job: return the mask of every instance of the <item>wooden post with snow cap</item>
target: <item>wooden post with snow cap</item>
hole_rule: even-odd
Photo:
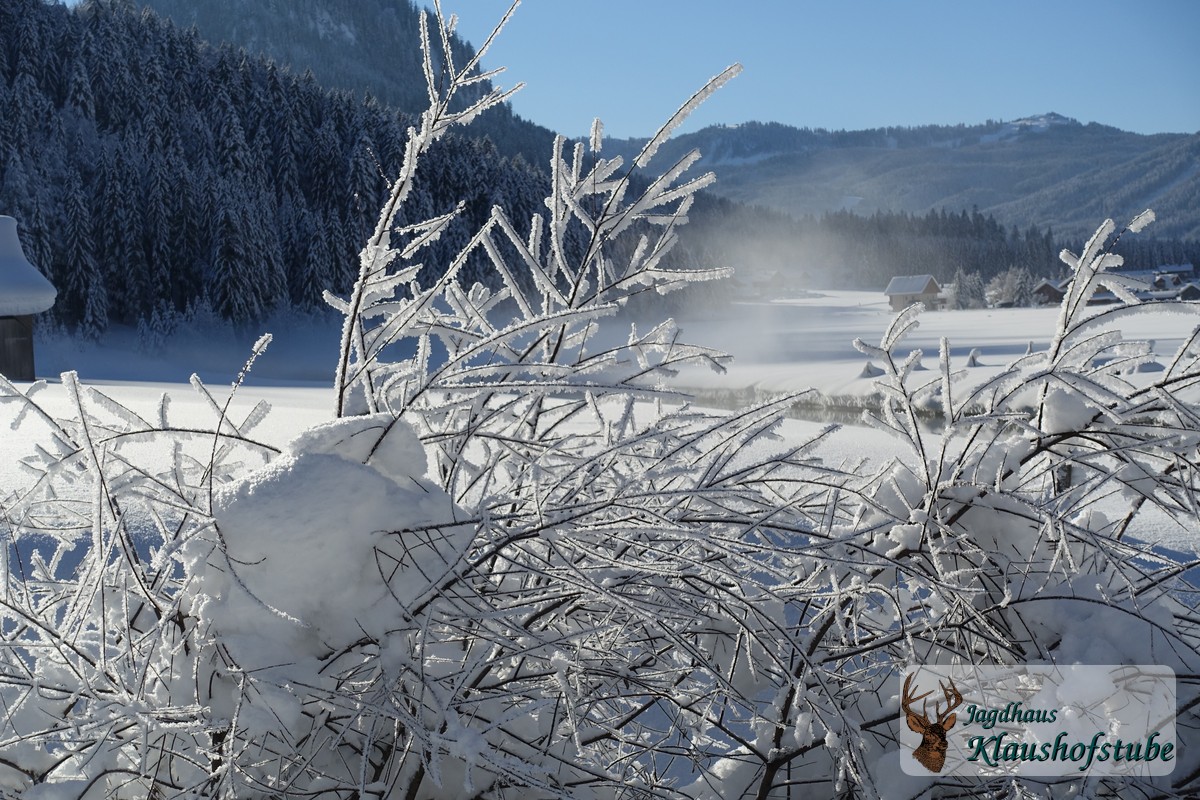
[[[54,303],[57,293],[55,287],[26,259],[18,237],[16,220],[8,216],[0,216],[0,373],[10,380],[30,381],[35,379],[33,341],[33,315],[48,310]]]

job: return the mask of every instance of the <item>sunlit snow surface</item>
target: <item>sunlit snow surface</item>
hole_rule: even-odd
[[[678,383],[702,396],[753,389],[761,395],[796,392],[812,387],[831,397],[861,397],[872,394],[874,380],[862,376],[868,359],[851,346],[855,337],[877,344],[894,316],[881,292],[823,291],[796,298],[732,303],[727,311],[713,318],[682,320],[683,335],[696,343],[718,347],[734,356],[734,363],[724,375],[695,369],[679,376]],[[1046,350],[1055,329],[1059,307],[932,311],[921,315],[919,328],[905,340],[902,351],[920,349],[931,379],[936,373],[941,339],[949,341],[952,370],[964,370],[967,380],[982,382],[1031,350]],[[1148,314],[1126,321],[1121,334],[1128,340],[1150,340],[1159,363],[1169,364],[1177,349],[1200,321],[1198,316],[1164,312]],[[1145,509],[1129,534],[1181,553],[1195,553],[1200,547],[1200,532],[1195,525],[1183,526],[1154,509]],[[849,425],[835,438],[837,449],[871,458],[894,455],[898,449],[876,431]],[[1134,384],[1153,378],[1154,372],[1128,377]],[[807,423],[795,423],[789,430],[808,430]],[[972,352],[976,352],[975,366],[968,366]]]
[[[733,354],[734,361],[725,375],[696,369],[679,375],[677,386],[693,391],[701,398],[753,390],[769,394],[816,389],[831,397],[866,396],[872,392],[872,379],[861,377],[868,359],[851,346],[855,336],[876,343],[893,317],[881,292],[828,291],[791,299],[732,303],[724,312],[680,317],[685,339]],[[226,331],[181,334],[156,353],[144,353],[132,332],[118,332],[99,344],[82,344],[58,339],[40,342],[38,369],[52,384],[37,397],[50,411],[66,411],[66,394],[51,376],[63,369],[77,369],[83,381],[148,415],[154,411],[163,392],[171,394],[171,421],[177,425],[213,423],[207,406],[186,383],[191,371],[198,371],[214,394],[223,397],[260,331],[237,333]],[[268,400],[274,410],[256,431],[256,437],[279,448],[306,428],[330,420],[333,403],[331,380],[339,330],[335,320],[290,319],[267,327],[276,337],[235,397],[233,409],[243,415],[260,399]],[[949,339],[952,367],[982,381],[1028,351],[1047,347],[1059,309],[1050,308],[926,312],[905,345],[924,352],[923,364],[935,375],[941,338]],[[877,431],[849,424],[822,446],[821,455],[832,462],[901,456],[902,448]],[[1180,314],[1151,314],[1124,329],[1125,338],[1153,340],[1160,361],[1167,362],[1198,319]],[[1200,534],[1153,512],[1143,514],[1131,534],[1183,553],[1200,548]],[[27,479],[14,462],[24,453],[23,430],[10,430],[11,410],[0,407],[0,485],[11,490]],[[788,439],[813,436],[826,426],[825,422],[790,419],[782,429]],[[973,350],[978,366],[966,367]]]
[[[794,299],[784,298],[769,302],[735,302],[714,318],[682,319],[683,336],[697,343],[717,347],[734,356],[734,364],[725,376],[696,370],[682,375],[679,384],[697,389],[754,387],[771,392],[793,392],[812,387],[830,395],[867,395],[873,391],[873,382],[860,376],[868,359],[853,348],[852,341],[857,337],[876,345],[894,316],[881,292],[828,291]],[[981,380],[994,375],[1033,346],[1034,351],[1047,349],[1060,311],[1057,306],[1036,308],[930,311],[921,316],[919,329],[905,340],[903,350],[921,349],[923,366],[936,370],[941,338],[948,338],[953,369],[966,368],[971,351],[978,351],[977,364],[968,371]],[[1200,318],[1164,312],[1126,323],[1124,338],[1153,340],[1160,359],[1169,359]]]

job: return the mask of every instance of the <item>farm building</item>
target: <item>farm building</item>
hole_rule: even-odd
[[[1035,302],[1040,305],[1056,305],[1060,303],[1065,295],[1065,288],[1070,280],[1054,281],[1047,279],[1042,279],[1032,290]]]
[[[33,315],[48,310],[56,299],[56,289],[25,257],[18,237],[16,220],[7,216],[0,216],[0,373],[11,380],[34,380]]]
[[[888,298],[892,310],[899,311],[917,302],[923,302],[929,310],[940,308],[944,302],[939,284],[930,274],[910,276],[897,276],[892,278],[884,292]]]
[[[1179,290],[1178,299],[1184,301],[1195,301],[1200,300],[1200,285],[1193,283],[1188,283]]]

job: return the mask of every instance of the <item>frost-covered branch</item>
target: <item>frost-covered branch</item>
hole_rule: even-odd
[[[394,260],[409,260],[420,248],[436,240],[458,212],[398,232],[403,236],[412,235],[414,240],[408,246],[397,249],[392,243],[392,228],[401,209],[411,193],[421,156],[456,125],[468,124],[482,112],[508,100],[521,86],[505,91],[493,89],[461,110],[453,110],[462,91],[497,73],[479,74],[477,66],[516,7],[515,2],[476,54],[461,70],[456,70],[450,44],[450,23],[443,17],[439,3],[435,2],[435,18],[446,68],[445,86],[435,73],[433,52],[430,45],[428,15],[422,11],[420,29],[424,71],[430,106],[421,115],[419,128],[410,129],[400,173],[392,183],[372,236],[360,254],[359,274],[348,300],[344,301],[327,294],[326,299],[344,314],[345,320],[334,381],[336,396],[335,415],[342,416],[349,412],[350,393],[356,385],[363,385],[368,409],[374,411],[375,394],[372,379],[372,369],[390,340],[385,336],[369,342],[363,321],[375,315],[374,307],[391,300],[402,285],[414,282],[420,265],[404,267],[397,271],[390,271]],[[443,280],[454,280],[453,271],[448,269]]]

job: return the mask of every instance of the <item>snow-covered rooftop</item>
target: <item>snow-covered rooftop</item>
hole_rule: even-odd
[[[898,295],[917,295],[926,293],[930,283],[935,280],[930,274],[910,276],[896,276],[892,278],[885,290],[885,295],[889,296]],[[937,292],[938,288],[936,282],[928,291]]]
[[[16,220],[7,216],[0,216],[0,316],[18,316],[38,313],[47,310],[53,305],[57,293],[55,288],[25,257],[18,238]]]

